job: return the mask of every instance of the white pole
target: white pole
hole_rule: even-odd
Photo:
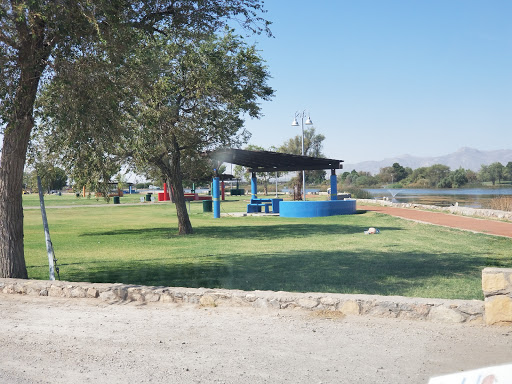
[[[49,229],[46,214],[42,188],[40,176],[37,176],[37,180],[39,193],[40,204],[45,235],[47,251],[49,264],[49,280],[55,280],[54,269],[54,253],[52,243],[50,237]]]
[[[304,156],[304,114],[303,112],[301,120],[302,132],[302,156]],[[306,197],[305,180],[305,170],[302,170],[303,186],[303,200],[306,201]]]

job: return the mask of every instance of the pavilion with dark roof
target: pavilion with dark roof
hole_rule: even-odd
[[[278,213],[283,217],[311,217],[326,216],[356,213],[355,200],[349,199],[337,200],[337,185],[336,170],[343,168],[343,160],[321,158],[266,151],[253,151],[231,148],[224,148],[211,153],[210,157],[214,160],[244,166],[252,173],[251,180],[251,191],[252,195],[251,202],[248,206],[248,212],[260,211],[263,206],[267,213],[270,205],[274,213]],[[308,170],[324,170],[331,169],[330,183],[331,187],[330,199],[325,201],[282,201],[282,199],[257,199],[257,185],[256,172],[265,172],[293,171]],[[213,186],[214,217],[220,217],[220,201],[218,189],[219,178],[215,176]]]

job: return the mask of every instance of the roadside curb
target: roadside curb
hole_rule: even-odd
[[[484,301],[474,300],[458,300],[419,298],[411,298],[399,296],[385,296],[352,294],[279,292],[269,291],[250,291],[219,289],[173,287],[157,287],[136,285],[55,281],[0,278],[0,292],[7,294],[69,298],[77,299],[82,298],[97,299],[111,304],[131,302],[144,303],[182,303],[208,307],[224,306],[266,308],[279,310],[284,309],[311,311],[334,311],[347,315],[355,315],[429,321],[443,323],[484,324]]]

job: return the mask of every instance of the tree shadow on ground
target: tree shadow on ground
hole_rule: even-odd
[[[193,236],[201,238],[219,238],[228,240],[247,239],[274,239],[285,238],[306,237],[336,233],[340,235],[362,233],[366,228],[361,226],[357,226],[346,224],[298,224],[284,223],[286,224],[256,225],[218,226],[202,226],[195,229]],[[166,238],[178,236],[168,227],[157,227],[153,228],[131,229],[124,229],[109,231],[87,232],[79,236],[116,236],[120,235],[135,236],[139,236],[145,238]],[[379,227],[380,230],[391,231],[403,230],[403,228],[388,226],[386,227]]]
[[[464,255],[451,253],[441,254],[429,254],[417,252],[402,253],[374,252],[370,255],[357,252],[329,251],[316,251],[312,254],[304,251],[295,251],[286,254],[282,253],[224,254],[198,256],[194,262],[168,264],[160,260],[146,260],[134,261],[125,265],[106,262],[95,262],[85,263],[85,269],[72,269],[67,275],[72,281],[119,282],[129,284],[257,290],[375,294],[382,295],[406,295],[410,289],[432,284],[432,278],[450,279],[464,277],[479,280],[482,269],[488,261],[484,254],[478,255]],[[453,297],[454,292],[447,292],[447,298]]]

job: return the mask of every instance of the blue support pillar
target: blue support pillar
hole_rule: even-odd
[[[337,178],[335,169],[332,169],[331,172],[330,180],[331,188],[330,200],[337,200]]]
[[[253,199],[257,198],[257,182],[256,173],[254,172],[252,172],[251,183],[251,189],[252,197]]]
[[[214,218],[220,218],[220,198],[219,181],[219,177],[214,177],[213,180],[212,196],[213,204],[213,208]]]

